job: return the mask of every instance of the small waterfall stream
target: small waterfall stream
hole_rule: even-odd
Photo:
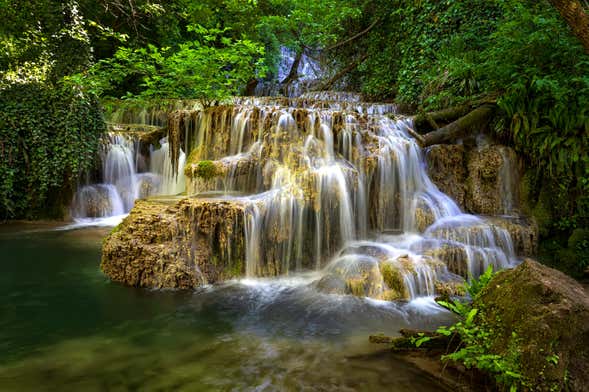
[[[71,209],[72,217],[80,222],[86,221],[91,224],[97,219],[103,218],[122,217],[130,211],[136,199],[157,195],[174,195],[184,191],[184,176],[173,172],[167,138],[160,139],[160,149],[154,149],[152,145],[149,156],[142,156],[140,142],[137,134],[120,132],[108,132],[103,141],[103,148],[100,157],[102,164],[101,173],[102,183],[82,185],[74,196]],[[184,152],[180,151],[178,162],[179,166],[183,166],[186,158]]]

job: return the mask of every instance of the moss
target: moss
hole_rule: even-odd
[[[568,240],[568,247],[570,248],[577,249],[589,247],[589,228],[576,228],[572,233]]]
[[[587,298],[582,287],[567,276],[531,261],[527,260],[516,269],[503,271],[495,276],[475,301],[473,307],[479,309],[477,324],[487,332],[490,352],[510,361],[521,365],[522,381],[528,385],[529,389],[543,391],[548,390],[547,386],[556,386],[558,390],[563,389],[566,369],[574,369],[578,385],[586,385],[581,379],[586,377],[586,363],[584,359],[589,355],[586,342],[589,311]]]
[[[531,212],[538,224],[539,232],[540,236],[545,236],[549,235],[552,224],[552,218],[551,213],[549,207],[545,203],[543,198],[538,201],[538,203],[533,207]]]
[[[187,158],[184,168],[184,172],[186,176],[191,177],[196,176],[205,179],[209,179],[213,177],[218,176],[220,173],[214,161],[208,160],[201,160],[202,152],[202,148],[194,148],[191,152]]]
[[[346,280],[346,292],[348,292],[355,296],[361,297],[365,296],[364,281],[364,279],[360,278],[353,278]]]
[[[406,297],[400,292],[396,290],[390,289],[392,290],[385,290],[382,295],[380,299],[387,301],[396,301],[406,299]]]
[[[193,174],[197,177],[207,180],[215,177],[219,175],[219,172],[214,162],[209,160],[199,161],[194,169]]]
[[[122,227],[122,223],[120,223],[111,230],[110,234],[114,234],[120,231]]]
[[[185,163],[186,167],[188,167],[193,164],[197,164],[200,160],[200,153],[201,149],[199,148],[194,148],[188,156]]]
[[[521,178],[519,184],[519,204],[522,211],[524,215],[528,216],[533,215],[532,210],[533,206],[532,202],[535,188],[535,175],[532,170],[527,170]]]
[[[380,271],[384,282],[388,288],[389,293],[386,290],[382,297],[386,296],[395,297],[392,299],[382,298],[388,300],[393,300],[407,298],[408,294],[405,286],[403,276],[400,270],[390,262],[381,262],[380,265]]]

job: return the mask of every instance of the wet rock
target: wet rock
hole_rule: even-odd
[[[508,231],[511,237],[516,255],[522,257],[531,257],[536,255],[538,249],[539,231],[537,223],[533,218],[517,217],[486,217],[487,221],[493,225],[504,229]]]
[[[448,301],[451,297],[462,296],[466,296],[466,291],[463,282],[451,281],[445,282],[441,281],[437,281],[434,283],[436,295],[438,295],[437,299],[442,299],[440,300]]]
[[[352,256],[345,256],[335,261],[327,267],[327,274],[316,283],[315,287],[320,291],[331,294],[350,295],[392,301],[409,299],[410,295],[405,283],[405,275],[414,273],[412,261],[406,256],[402,256],[396,259],[384,259],[378,260],[372,257]]]
[[[580,284],[562,273],[527,259],[517,268],[500,272],[492,280],[474,305],[479,310],[479,315],[494,333],[490,336],[491,352],[500,356],[518,354],[522,374],[532,385],[532,389],[540,391],[558,390],[585,391],[589,382],[589,296]]]
[[[427,250],[424,254],[433,258],[434,260],[438,260],[445,264],[450,272],[466,279],[468,278],[469,270],[469,263],[468,256],[464,247],[462,246],[450,244],[442,244],[438,247]]]
[[[239,189],[243,191],[252,192],[256,191],[257,179],[257,175],[262,171],[258,161],[248,154],[242,154],[239,156],[212,161],[210,160],[194,160],[195,155],[199,155],[193,152],[190,156],[184,168],[184,173],[187,179],[187,193],[191,195],[217,190],[226,189]]]
[[[517,158],[516,153],[510,148],[499,145],[493,145],[466,150],[464,145],[435,145],[428,148],[426,152],[426,158],[429,176],[439,189],[454,199],[462,210],[475,214],[490,215],[512,214],[518,210],[518,196],[519,192],[517,182],[520,174],[516,164]]]
[[[319,280],[314,283],[316,289],[321,292],[328,294],[336,294],[343,295],[347,293],[347,286],[345,280],[337,276],[330,274],[323,277]]]
[[[394,300],[403,300],[409,298],[409,293],[405,285],[404,274],[407,273],[400,265],[389,261],[384,261],[380,263],[380,270],[384,282],[386,286],[386,290],[382,294],[382,299],[391,301]],[[409,259],[407,258],[399,258],[404,261]]]
[[[513,213],[517,203],[517,191],[513,180],[517,175],[516,170],[512,162],[515,158],[513,150],[505,146],[493,145],[469,151],[467,155],[467,163],[468,177],[466,181],[465,207],[468,212],[485,215],[500,215]]]
[[[371,260],[357,259],[351,265],[346,262],[341,266],[336,266],[330,270],[340,274],[346,285],[345,293],[361,297],[379,298],[383,290],[383,279],[379,269],[378,263]]]
[[[171,201],[153,199],[137,201],[129,216],[106,238],[103,245],[101,269],[114,281],[137,287],[170,288],[192,288],[205,284],[215,283],[243,275],[245,270],[243,227],[244,206],[239,203],[216,200],[190,199]]]
[[[419,232],[423,232],[430,226],[435,222],[435,218],[433,214],[430,209],[426,206],[420,206],[415,208],[414,215],[414,226]]]
[[[463,145],[433,145],[427,149],[426,154],[428,173],[431,179],[441,191],[450,196],[463,210],[465,207],[465,192],[466,194],[465,184],[467,175],[465,161],[465,150]]]
[[[111,197],[112,193],[117,191],[113,186],[98,184],[100,185],[92,185],[83,187],[75,194],[73,202],[73,212],[74,216],[87,217],[99,217],[106,216],[112,213],[113,209],[113,201]]]
[[[187,176],[186,179],[186,193],[189,195],[197,195],[202,193],[215,191],[219,189],[219,179],[215,177],[203,179],[203,178]]]

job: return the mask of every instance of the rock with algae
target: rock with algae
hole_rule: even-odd
[[[344,257],[328,266],[326,275],[314,284],[319,291],[332,294],[351,295],[359,297],[367,297],[389,301],[410,299],[410,295],[405,282],[405,274],[412,274],[411,262],[407,256],[402,256],[394,260],[356,257]]]

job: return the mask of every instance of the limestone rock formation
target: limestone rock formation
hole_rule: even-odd
[[[561,390],[586,391],[589,384],[589,296],[580,284],[562,273],[528,259],[517,268],[500,272],[493,278],[474,305],[485,322],[494,333],[490,336],[492,352],[501,355],[514,350],[519,353],[522,373],[525,378],[533,381],[533,389],[541,391]]]
[[[468,177],[466,181],[466,193],[465,206],[468,212],[486,215],[500,215],[514,213],[516,194],[516,187],[513,180],[517,174],[512,162],[515,154],[512,149],[502,146],[495,145],[476,149],[471,151],[467,154],[467,163]]]
[[[466,177],[465,150],[463,145],[457,145],[441,144],[429,147],[426,152],[426,158],[430,177],[440,190],[448,195],[464,210],[465,208],[465,183]]]
[[[496,217],[487,217],[486,220],[493,225],[504,229],[508,231],[511,237],[516,255],[521,256],[531,257],[536,255],[538,249],[539,231],[537,223],[533,218],[517,217]]]
[[[243,205],[236,202],[216,201],[187,198],[179,201],[162,199],[138,200],[130,215],[104,240],[101,268],[112,280],[136,287],[175,288],[192,288],[205,284],[214,283],[244,275]]]
[[[428,148],[426,155],[429,176],[440,190],[453,198],[464,211],[475,214],[488,215],[496,215],[513,214],[518,212],[518,195],[516,181],[520,172],[514,163],[517,159],[515,152],[510,148],[499,145],[493,145],[466,150],[463,145],[434,145]]]

